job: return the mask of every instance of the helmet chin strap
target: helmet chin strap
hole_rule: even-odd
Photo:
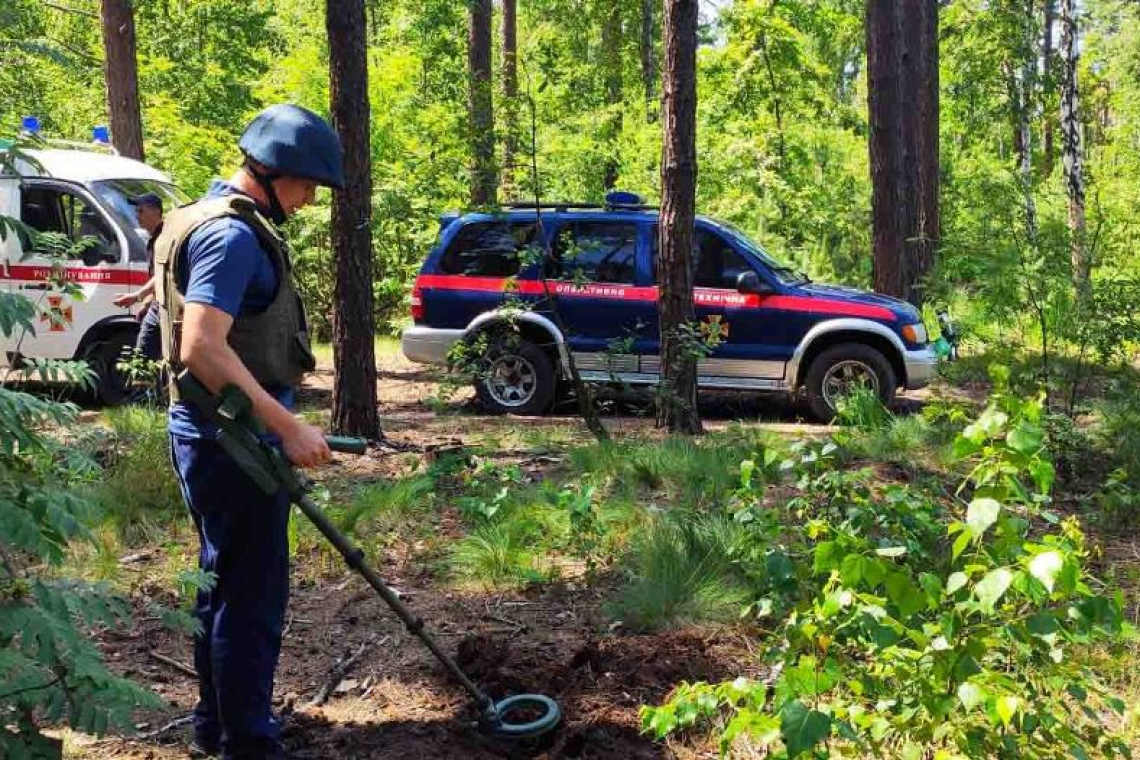
[[[243,168],[259,185],[265,193],[269,202],[269,218],[275,225],[282,225],[286,220],[286,215],[275,190],[273,186],[274,180],[279,179],[282,175],[275,172],[262,172],[255,168],[250,161],[246,161]]]

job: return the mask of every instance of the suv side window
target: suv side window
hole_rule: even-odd
[[[594,282],[630,284],[635,283],[638,228],[635,223],[582,221],[568,223],[560,231],[555,242],[551,276],[557,279],[570,280],[583,279]]]
[[[439,265],[443,273],[473,276],[510,277],[519,273],[521,253],[535,241],[538,225],[534,222],[491,221],[468,224],[462,227],[445,252]]]
[[[698,229],[694,231],[694,252],[695,258],[693,274],[694,287],[726,289],[737,289],[737,279],[741,273],[755,270],[731,245],[714,231]],[[658,227],[654,226],[652,234],[652,253],[653,281],[656,282],[656,274]]]
[[[95,239],[94,244],[77,253],[72,258],[90,263],[104,258],[118,260],[121,256],[118,237],[99,211],[81,196],[63,189],[44,186],[24,186],[21,192],[21,218],[24,223],[40,232],[62,234],[75,244],[88,237]]]

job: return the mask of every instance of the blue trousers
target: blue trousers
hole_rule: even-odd
[[[195,666],[199,679],[199,701],[194,713],[195,737],[202,746],[221,749],[226,760],[256,760],[284,757],[279,740],[279,726],[271,711],[274,677],[280,650],[283,621],[289,595],[289,563],[287,534],[290,506],[284,491],[268,497],[239,468],[215,440],[194,439],[171,434],[172,457],[184,497],[196,527],[200,542],[199,567],[216,575],[216,586],[198,594],[195,612],[203,631],[195,640]]]

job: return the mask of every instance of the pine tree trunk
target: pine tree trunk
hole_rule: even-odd
[[[1047,88],[1053,84],[1055,71],[1053,39],[1056,14],[1056,0],[1044,0],[1044,27],[1042,51],[1042,80]],[[1043,172],[1046,177],[1052,174],[1054,162],[1054,135],[1055,121],[1051,112],[1046,112],[1043,119],[1042,154],[1042,164]]]
[[[364,0],[326,0],[326,23],[330,56],[330,101],[333,124],[343,143],[346,180],[345,189],[334,191],[331,221],[332,246],[336,269],[333,332],[335,376],[333,395],[332,429],[339,434],[379,438],[381,434],[377,408],[377,380],[374,343],[375,328],[372,283],[370,109],[368,90],[368,67]]]
[[[601,61],[605,86],[605,99],[607,110],[603,129],[606,155],[603,165],[603,185],[606,190],[612,190],[617,182],[620,163],[618,159],[619,149],[617,144],[622,130],[622,68],[621,51],[622,29],[621,4],[610,0],[602,28],[602,50]]]
[[[504,196],[509,200],[513,200],[517,193],[514,164],[518,145],[518,119],[517,42],[517,0],[503,0],[501,37],[502,43],[502,60],[504,135],[503,142],[502,183]]]
[[[902,170],[899,146],[902,142],[901,113],[898,76],[901,48],[894,10],[895,0],[868,0],[866,15],[869,128],[869,153],[872,189],[873,278],[876,291],[898,295],[905,291],[905,270],[902,264],[904,241],[903,215],[899,212],[900,196],[899,180]]]
[[[1068,219],[1071,236],[1071,262],[1073,282],[1079,297],[1084,298],[1089,293],[1091,268],[1086,247],[1085,191],[1083,173],[1077,73],[1079,57],[1076,0],[1060,0],[1062,90],[1061,95],[1060,122],[1062,144],[1061,148],[1064,182],[1068,199]]]
[[[483,207],[496,205],[497,180],[494,162],[494,133],[492,87],[492,0],[468,0],[470,21],[468,39],[469,121],[470,146],[472,157],[470,184],[472,206]]]
[[[107,103],[109,112],[112,143],[121,155],[141,161],[145,160],[138,82],[135,27],[131,0],[101,0],[101,17],[105,56],[104,67]]]
[[[698,434],[702,432],[697,403],[697,356],[684,337],[683,328],[695,322],[693,299],[692,262],[697,167],[696,150],[696,63],[698,0],[666,0],[663,25],[665,48],[662,119],[663,124],[662,190],[657,269],[658,273],[662,378],[658,401],[657,424],[673,433]]]
[[[868,68],[869,148],[872,183],[872,213],[875,290],[918,304],[922,302],[921,281],[933,264],[939,232],[938,52],[936,0],[868,0],[866,18]]]
[[[657,82],[655,39],[654,8],[657,0],[642,0],[641,7],[641,25],[639,45],[644,92],[647,122],[651,123],[656,120],[657,110],[656,96]]]

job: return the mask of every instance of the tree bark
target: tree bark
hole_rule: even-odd
[[[654,8],[657,0],[642,0],[641,7],[641,25],[639,45],[647,122],[651,123],[656,120],[657,61],[655,45],[654,22]]]
[[[1024,40],[1026,48],[1021,65],[1021,71],[1017,89],[1016,111],[1018,128],[1019,160],[1019,173],[1023,190],[1026,236],[1031,246],[1037,244],[1037,215],[1033,190],[1033,176],[1032,165],[1033,153],[1032,132],[1030,127],[1033,96],[1035,89],[1036,55],[1036,43],[1032,11],[1034,0],[1026,0],[1026,12]]]
[[[1042,81],[1047,88],[1054,83],[1055,57],[1053,42],[1054,28],[1056,16],[1056,0],[1044,0],[1044,25],[1042,55]],[[1055,121],[1051,112],[1046,112],[1043,119],[1042,152],[1042,167],[1045,177],[1052,174],[1054,162],[1054,135]]]
[[[663,124],[662,191],[658,251],[660,332],[662,377],[658,401],[657,424],[671,432],[691,435],[702,433],[697,403],[697,350],[686,337],[685,329],[695,323],[692,276],[692,261],[697,167],[696,148],[696,65],[698,0],[666,0],[663,24],[665,47],[662,120]]]
[[[602,29],[602,49],[601,62],[605,87],[605,100],[607,108],[603,130],[606,155],[603,164],[603,187],[608,191],[616,186],[620,164],[618,158],[619,150],[617,145],[622,127],[622,68],[621,51],[622,29],[621,3],[608,0],[608,7]]]
[[[922,300],[921,281],[933,264],[939,232],[939,188],[937,0],[868,0],[866,19],[868,67],[869,147],[872,184],[872,213],[875,290],[919,304]]]
[[[469,140],[471,152],[470,192],[472,205],[476,207],[496,205],[497,180],[494,162],[494,131],[492,89],[492,0],[468,0],[469,6],[468,60],[469,108]]]
[[[330,101],[333,125],[340,136],[344,150],[346,186],[334,191],[331,221],[331,236],[336,272],[333,330],[335,378],[333,394],[332,429],[339,434],[379,438],[381,434],[377,408],[377,381],[374,341],[375,328],[372,283],[370,110],[368,90],[368,67],[364,0],[326,0],[326,23],[330,56]]]
[[[1068,220],[1071,236],[1071,263],[1073,282],[1079,298],[1089,296],[1091,267],[1086,244],[1085,190],[1083,174],[1078,82],[1079,47],[1075,0],[1061,0],[1060,9],[1061,37],[1061,99],[1060,116],[1062,164],[1064,181],[1068,202]]]
[[[105,54],[104,67],[107,103],[110,119],[111,138],[115,148],[121,155],[141,161],[145,160],[139,93],[136,51],[136,35],[131,0],[101,0],[101,19]]]
[[[502,183],[504,195],[509,200],[514,198],[517,193],[515,178],[515,160],[518,144],[518,91],[517,68],[517,0],[503,0],[501,36],[503,57],[502,62],[504,135],[503,142]]]

